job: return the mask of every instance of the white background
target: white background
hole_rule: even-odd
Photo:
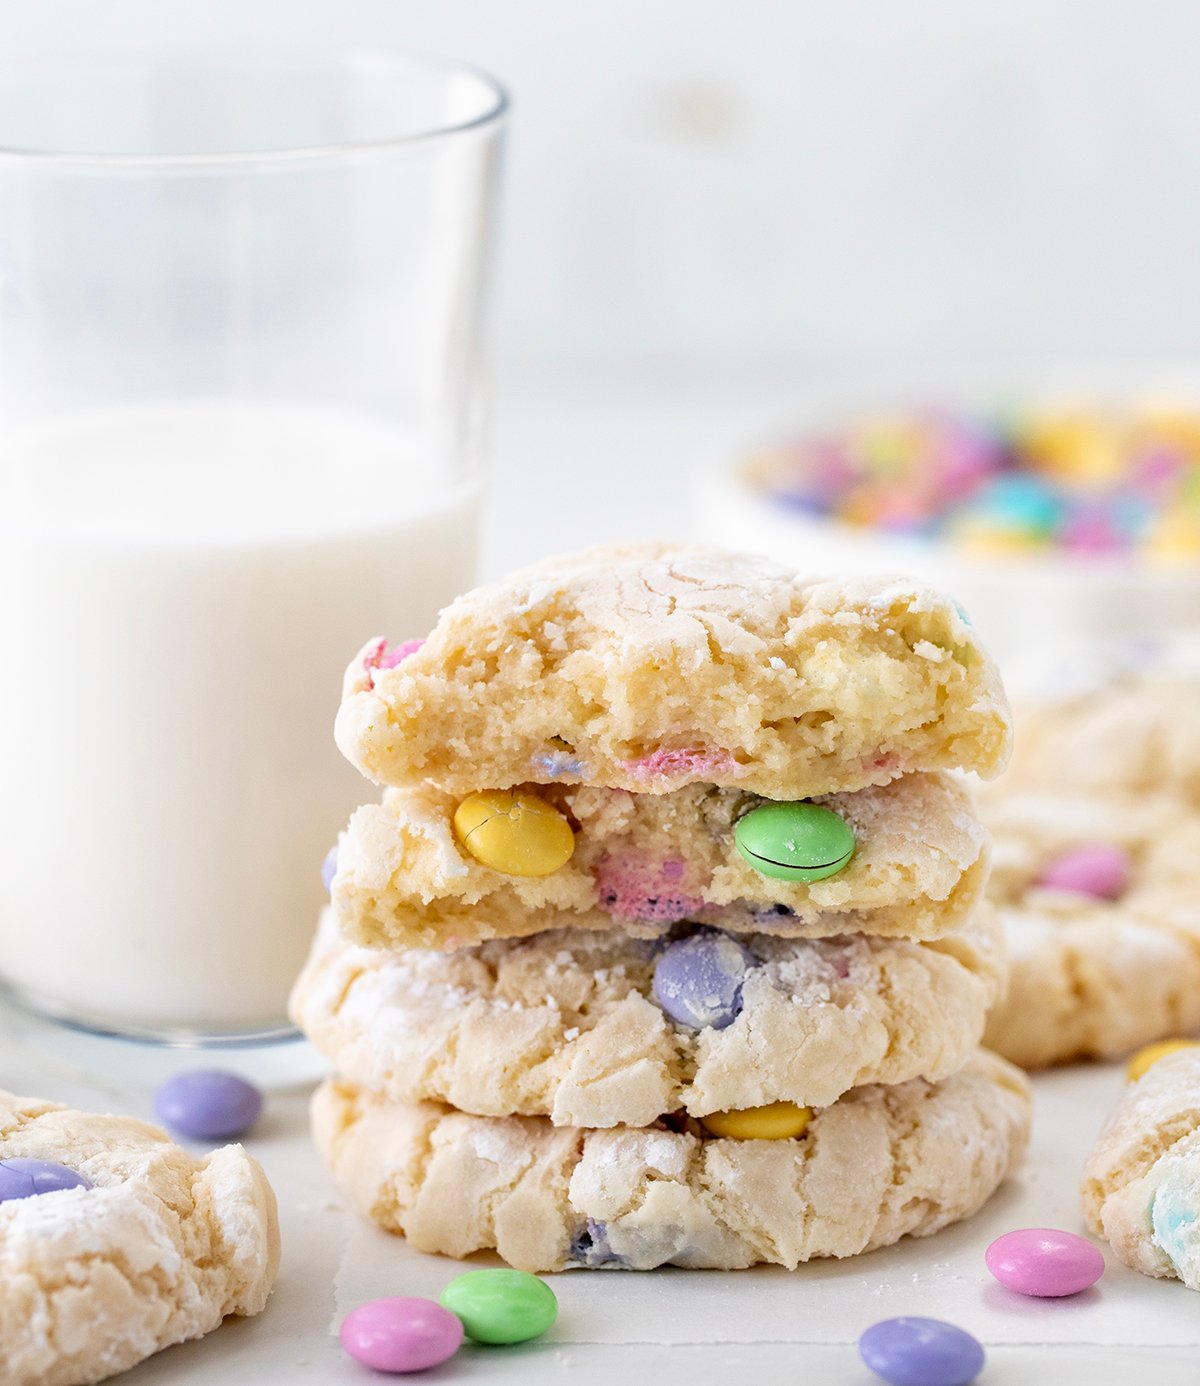
[[[712,379],[769,368],[798,375],[830,363],[1116,355],[1192,356],[1200,344],[1199,88],[1200,7],[1190,0],[720,0],[11,0],[0,8],[0,54],[10,58],[43,47],[260,39],[411,46],[469,58],[497,72],[516,93],[498,334],[501,362],[619,361],[692,366]]]

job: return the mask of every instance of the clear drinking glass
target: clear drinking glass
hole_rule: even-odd
[[[243,50],[139,53],[0,68],[0,982],[26,1006],[80,1026],[169,1042],[228,1041],[286,1033],[285,1001],[322,903],[321,860],[352,807],[372,792],[335,752],[331,732],[344,666],[368,636],[415,637],[474,575],[483,402],[480,340],[507,98],[492,78],[457,64],[380,53]]]

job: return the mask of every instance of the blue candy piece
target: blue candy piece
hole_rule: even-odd
[[[55,1162],[32,1158],[13,1158],[0,1161],[0,1203],[76,1188],[90,1189],[92,1185],[87,1178],[71,1168]]]
[[[674,941],[665,948],[656,962],[653,983],[653,995],[664,1011],[676,1022],[696,1028],[722,1029],[734,1022],[742,1008],[742,984],[754,961],[748,950],[727,935],[705,931]]]
[[[1038,535],[1048,535],[1058,526],[1064,510],[1063,500],[1054,488],[1038,478],[1022,473],[1005,473],[994,478],[977,493],[969,508],[969,513],[986,517],[989,522],[1005,528],[1011,527]]]
[[[859,1353],[864,1363],[891,1386],[966,1386],[976,1378],[984,1366],[985,1352],[978,1340],[964,1330],[940,1320],[921,1317],[900,1317],[876,1323],[863,1332],[859,1340]]]
[[[338,847],[336,843],[328,851],[323,861],[321,869],[321,879],[326,891],[331,891],[333,879],[337,872],[338,860]]]
[[[197,1070],[178,1074],[162,1083],[155,1095],[154,1106],[159,1120],[173,1132],[198,1140],[224,1140],[243,1135],[259,1117],[263,1103],[262,1095],[255,1086],[234,1074],[217,1070]]]

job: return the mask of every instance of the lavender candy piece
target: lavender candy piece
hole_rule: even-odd
[[[589,1218],[585,1227],[575,1234],[569,1249],[568,1259],[571,1264],[591,1268],[606,1266],[620,1266],[626,1264],[625,1259],[610,1250],[606,1237],[606,1224]]]
[[[263,1096],[255,1086],[234,1074],[218,1070],[196,1070],[177,1074],[165,1081],[155,1093],[154,1106],[159,1120],[174,1133],[199,1140],[225,1140],[244,1134],[262,1113]]]
[[[91,1189],[91,1182],[78,1172],[59,1163],[34,1158],[15,1158],[0,1161],[0,1203],[76,1188]]]
[[[742,985],[755,960],[747,949],[730,937],[717,932],[702,931],[668,944],[656,962],[653,983],[653,996],[672,1021],[692,1027],[722,1029],[733,1023],[742,1009]]]
[[[323,860],[321,871],[321,879],[326,891],[331,892],[332,883],[337,871],[338,861],[338,847],[336,843],[329,850]]]

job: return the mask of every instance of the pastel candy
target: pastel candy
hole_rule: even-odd
[[[705,930],[670,943],[656,960],[652,989],[655,1000],[673,1021],[699,1029],[705,1028],[722,1029],[733,1023],[741,1011],[743,981],[754,960],[746,948],[727,935]]]
[[[1103,1274],[1105,1267],[1103,1255],[1095,1245],[1081,1236],[1057,1229],[1032,1228],[1015,1230],[993,1241],[985,1251],[985,1263],[997,1280],[1015,1292],[1035,1297],[1056,1298],[1077,1294],[1094,1284]]]
[[[1041,887],[1075,892],[1099,899],[1116,900],[1126,891],[1130,880],[1131,866],[1129,854],[1122,848],[1104,842],[1078,845],[1062,853],[1045,867],[1038,882]]]
[[[921,1317],[900,1317],[875,1323],[860,1336],[858,1347],[863,1363],[892,1386],[967,1386],[981,1373],[985,1360],[984,1350],[978,1340],[964,1330],[940,1320]]]
[[[159,1120],[172,1131],[192,1139],[210,1141],[232,1139],[245,1133],[259,1117],[263,1103],[261,1092],[252,1084],[234,1074],[218,1070],[194,1070],[173,1075],[156,1090],[154,1105]]]
[[[558,1308],[556,1296],[547,1284],[530,1273],[513,1269],[482,1269],[464,1273],[449,1283],[441,1297],[441,1305],[456,1315],[472,1341],[493,1344],[510,1344],[528,1341],[545,1333],[555,1322]]]
[[[529,877],[547,876],[567,863],[575,850],[574,834],[566,817],[544,799],[527,791],[489,790],[470,794],[460,802],[453,815],[453,827],[459,842],[480,863],[504,874]]]
[[[331,889],[333,880],[337,872],[338,854],[338,848],[336,844],[330,848],[322,862],[321,877],[324,888],[328,893]]]
[[[708,1114],[701,1118],[701,1124],[712,1136],[742,1140],[775,1140],[795,1138],[803,1134],[812,1119],[812,1114],[809,1109],[788,1101],[780,1101],[761,1106]]]
[[[77,1171],[56,1162],[32,1158],[14,1158],[0,1161],[0,1203],[76,1188],[91,1189],[91,1182]]]
[[[734,826],[735,845],[740,855],[759,872],[771,878],[810,882],[827,878],[840,872],[850,863],[855,847],[854,832],[848,823],[831,809],[804,801],[788,802],[767,801],[745,813]]]
[[[1161,1059],[1169,1055],[1183,1050],[1200,1047],[1200,1041],[1182,1038],[1174,1038],[1164,1040],[1145,1046],[1137,1051],[1130,1060],[1127,1067],[1127,1078],[1132,1081],[1138,1080]]]
[[[422,1371],[448,1360],[461,1345],[464,1335],[463,1325],[455,1314],[431,1300],[418,1297],[384,1297],[364,1303],[346,1316],[341,1325],[339,1335],[343,1348],[356,1360],[377,1371],[399,1373]]]

